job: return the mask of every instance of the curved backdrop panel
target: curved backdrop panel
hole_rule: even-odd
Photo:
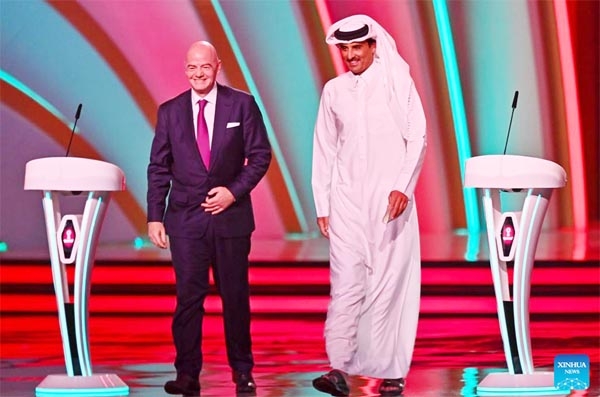
[[[0,26],[0,192],[0,240],[13,249],[45,245],[40,195],[22,190],[25,163],[33,158],[65,155],[77,106],[84,105],[69,155],[102,159],[118,165],[126,173],[128,190],[116,195],[100,240],[107,242],[133,241],[145,235],[146,170],[158,104],[189,88],[183,72],[184,53],[192,42],[203,38],[214,43],[224,64],[219,81],[253,93],[263,112],[275,154],[269,173],[253,194],[257,220],[256,238],[313,238],[317,236],[311,188],[312,136],[321,89],[326,81],[345,69],[338,52],[324,43],[324,34],[331,22],[358,12],[372,16],[394,36],[399,52],[408,61],[428,118],[428,153],[417,192],[422,233],[478,232],[483,226],[479,200],[473,191],[461,188],[465,159],[474,155],[508,153],[547,158],[564,166],[570,182],[552,201],[545,227],[585,229],[598,221],[598,191],[597,174],[598,116],[598,105],[598,37],[598,6],[595,2],[457,1],[241,1],[36,1],[0,3],[2,22]],[[515,91],[519,91],[518,107],[512,115],[511,102]],[[512,132],[507,144],[507,129],[512,116]]]

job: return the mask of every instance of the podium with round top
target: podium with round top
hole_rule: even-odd
[[[464,187],[482,188],[483,208],[487,230],[490,262],[500,328],[508,372],[489,373],[477,386],[478,396],[511,395],[543,395],[569,394],[568,390],[557,389],[554,385],[554,373],[550,371],[535,371],[533,365],[529,321],[529,305],[531,281],[535,253],[544,218],[553,190],[566,185],[566,172],[561,166],[551,161],[533,157],[510,155],[486,155],[469,158],[466,163]],[[508,194],[525,193],[521,211],[502,211],[501,192]],[[507,265],[514,261],[512,289],[511,295]]]
[[[67,374],[49,375],[36,387],[36,396],[78,395],[93,396],[121,396],[129,394],[129,387],[115,374],[93,374],[91,363],[88,332],[88,307],[95,253],[101,228],[112,192],[126,190],[125,177],[121,169],[114,164],[97,160],[73,157],[49,157],[29,161],[26,165],[24,190],[39,190],[43,192],[42,199],[50,257],[53,283],[56,297],[61,336]],[[84,195],[85,203],[82,214],[61,214],[60,196],[73,196]],[[73,297],[69,294],[69,281],[67,275],[67,265],[75,263]]]

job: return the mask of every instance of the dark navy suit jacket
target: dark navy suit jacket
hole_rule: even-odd
[[[148,221],[164,221],[167,234],[172,236],[198,238],[203,236],[209,223],[213,222],[215,233],[222,237],[235,237],[249,235],[255,228],[250,192],[266,173],[271,160],[271,149],[261,113],[254,99],[250,94],[225,86],[217,84],[217,98],[211,150],[210,166],[207,171],[196,144],[190,89],[160,105],[148,170],[148,186],[147,201]],[[201,206],[210,190],[218,186],[226,186],[237,200],[222,213],[215,215],[205,212]]]

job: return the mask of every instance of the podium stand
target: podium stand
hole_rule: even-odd
[[[508,373],[491,373],[484,378],[477,388],[478,395],[543,395],[568,394],[569,390],[561,390],[554,387],[554,372],[535,372],[533,367],[529,326],[529,313],[530,283],[535,253],[543,221],[554,188],[563,187],[566,183],[566,173],[562,167],[551,161],[532,157],[509,155],[488,155],[469,158],[466,163],[465,178],[465,187],[481,188],[490,255],[490,262],[502,339],[508,369]],[[510,193],[525,192],[525,197],[521,212],[502,212],[500,191]],[[511,300],[507,263],[514,260],[513,279],[513,296]]]
[[[58,314],[67,375],[48,375],[36,388],[36,396],[52,396],[72,394],[90,396],[120,396],[129,394],[129,387],[115,374],[93,374],[90,357],[88,333],[88,306],[91,277],[97,243],[101,227],[110,198],[111,192],[125,190],[125,178],[123,172],[115,165],[98,160],[70,157],[50,157],[31,160],[26,165],[24,190],[43,190],[43,205],[51,264],[53,283],[57,302]],[[85,195],[86,199],[83,214],[61,214],[60,196]],[[70,297],[66,266],[75,262],[74,292],[72,301]]]

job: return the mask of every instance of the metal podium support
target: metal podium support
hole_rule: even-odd
[[[109,202],[111,192],[125,190],[125,176],[117,166],[103,161],[72,157],[51,157],[31,160],[26,165],[24,190],[43,190],[43,204],[53,281],[57,303],[59,322],[67,374],[49,375],[36,387],[36,397],[74,394],[81,396],[121,396],[129,394],[129,387],[115,374],[93,374],[90,355],[88,331],[88,307],[92,272],[96,248],[100,231]],[[86,199],[83,214],[61,214],[60,196],[84,195]],[[74,287],[73,299],[70,297],[66,266],[75,262]]]
[[[533,268],[535,253],[543,221],[553,190],[562,187],[566,184],[566,173],[562,167],[551,161],[532,157],[509,155],[489,155],[469,158],[466,163],[464,187],[482,188],[483,209],[485,217],[490,255],[490,263],[497,305],[498,316],[508,372],[492,373],[486,376],[477,387],[478,396],[535,395],[565,395],[570,391],[554,388],[554,372],[543,371],[535,372],[532,357],[529,323],[529,306],[531,273]],[[522,210],[517,212],[502,212],[500,192],[513,193],[525,193]],[[514,260],[512,300],[506,264]]]

